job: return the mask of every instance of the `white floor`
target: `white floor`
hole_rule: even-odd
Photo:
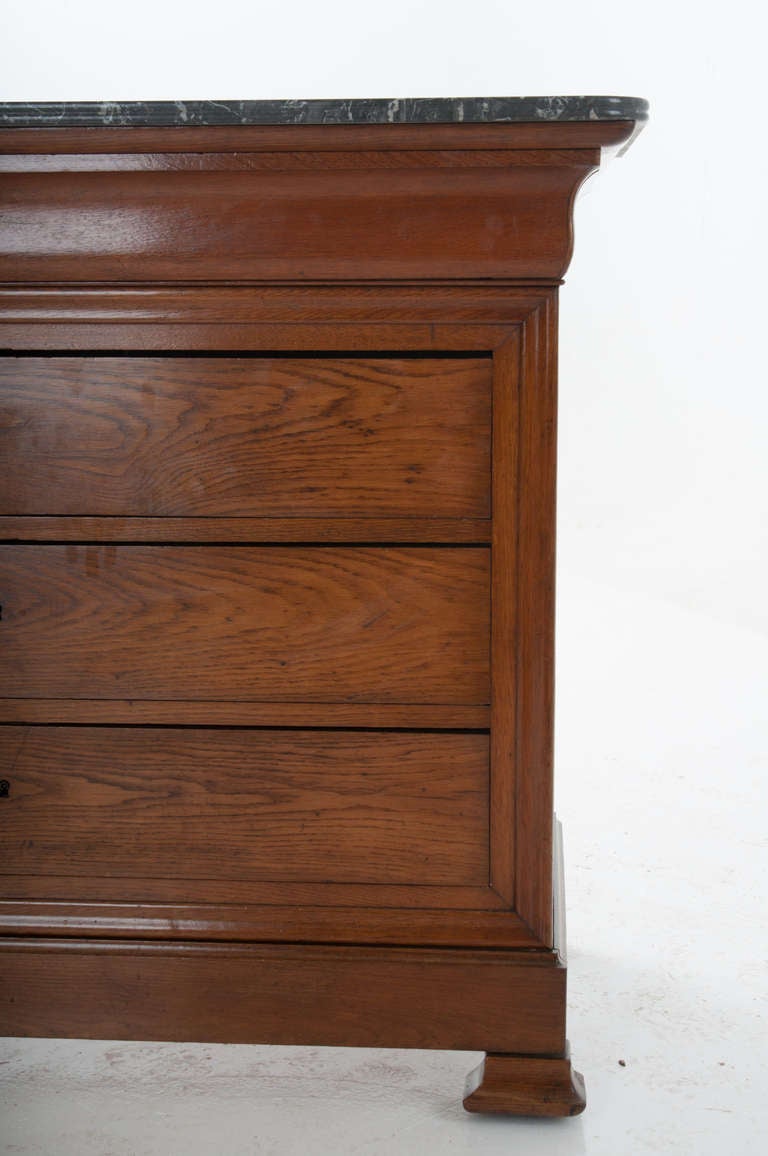
[[[464,1077],[478,1057],[471,1054],[6,1039],[0,1048],[0,1152],[55,1156],[146,1156],[340,1154],[522,1153],[528,1156],[637,1156],[647,1153],[723,1156],[730,1151],[768,1152],[768,1038],[765,1021],[767,939],[764,906],[766,867],[766,642],[763,635],[661,602],[609,589],[568,575],[559,624],[558,809],[565,826],[570,950],[570,1025],[574,1061],[587,1078],[588,1112],[574,1120],[540,1122],[470,1117],[459,1106]]]

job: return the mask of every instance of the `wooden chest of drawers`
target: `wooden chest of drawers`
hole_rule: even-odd
[[[570,118],[464,117],[447,101],[438,122],[306,124],[274,106],[230,124],[171,124],[173,107],[123,113],[124,127],[100,125],[97,110],[75,105],[51,128],[49,112],[1,106],[0,345],[0,603],[0,844],[0,1034],[481,1049],[491,1054],[464,1101],[471,1110],[572,1115],[585,1103],[565,1045],[565,969],[556,902],[559,873],[552,829],[552,757],[556,294],[570,254],[572,197],[606,146],[626,140],[644,114],[642,102],[622,101]]]

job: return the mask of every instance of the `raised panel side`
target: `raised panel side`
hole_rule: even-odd
[[[553,853],[552,832],[553,800],[556,477],[557,362],[557,290],[548,299],[530,314],[522,329],[519,406],[519,467],[517,597],[516,796],[515,909],[545,946],[553,946]]]

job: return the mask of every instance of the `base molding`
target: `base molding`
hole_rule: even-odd
[[[547,1055],[560,1054],[564,1046],[566,972],[555,953],[489,949],[441,949],[265,943],[248,944],[0,937],[0,1035],[85,1038],[447,1049]]]
[[[565,1034],[566,973],[562,913],[560,826],[555,828],[555,945],[532,950],[485,947],[407,947],[378,945],[123,938],[97,936],[0,936],[0,1035],[139,1040],[412,1048],[487,1052],[483,1063],[468,1077],[463,1105],[468,1112],[563,1118],[579,1114],[585,1107],[584,1082],[571,1066]]]
[[[562,1057],[544,1057],[527,1055],[490,1053],[467,1077],[463,1106],[469,1112],[544,1117],[568,1117],[577,1115],[584,1111],[586,1104],[584,1078],[572,1068],[567,1048]]]

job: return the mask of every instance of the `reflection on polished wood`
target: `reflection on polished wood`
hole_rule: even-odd
[[[586,1104],[584,1081],[580,1074],[572,1069],[567,1051],[562,1058],[518,1055],[488,1054],[477,1068],[467,1078],[463,1106],[469,1112],[544,1117],[564,1117],[577,1115],[584,1111]]]
[[[629,140],[636,123],[614,117],[577,122],[62,127],[0,129],[0,518],[0,1030],[0,1034],[467,1049],[489,1053],[464,1102],[469,1111],[568,1116],[584,1108],[583,1088],[566,1055],[560,847],[552,832],[557,294],[571,255],[573,197],[607,148]]]

